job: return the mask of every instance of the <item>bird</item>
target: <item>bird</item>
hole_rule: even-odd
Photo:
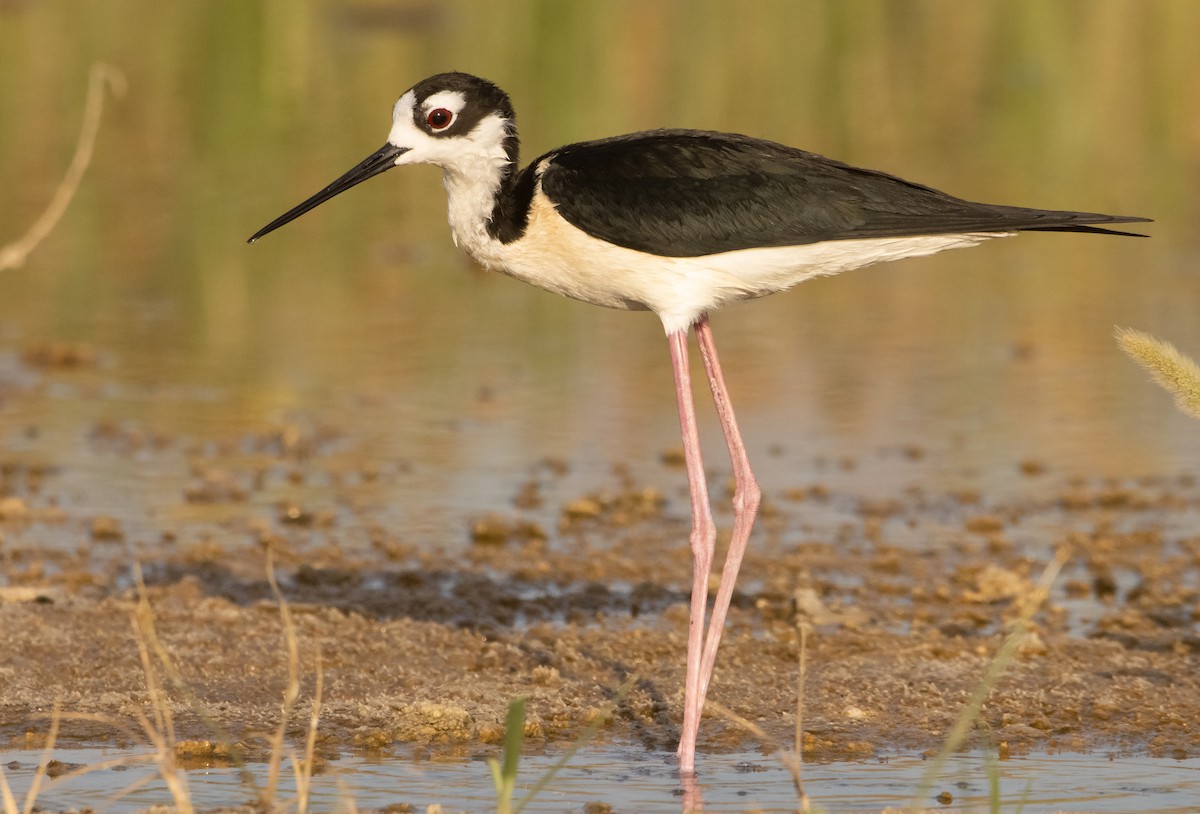
[[[782,144],[744,135],[688,129],[659,129],[571,144],[548,151],[522,168],[514,108],[507,94],[490,81],[459,71],[430,76],[403,93],[392,108],[392,126],[384,145],[323,189],[263,227],[247,241],[251,243],[363,181],[404,164],[432,164],[442,169],[452,240],[483,267],[570,298],[614,309],[654,312],[666,332],[679,415],[691,510],[690,546],[693,562],[683,708],[677,757],[680,775],[694,778],[698,731],[734,586],[762,498],[725,384],[709,317],[722,304],[780,292],[810,278],[843,272],[883,261],[927,255],[1025,231],[1055,231],[1145,237],[1100,225],[1144,221],[1148,218],[975,203],[880,171],[860,168]],[[715,555],[716,532],[701,453],[689,364],[689,333],[694,333],[731,462],[734,482],[732,531],[711,613],[708,609],[708,585]]]

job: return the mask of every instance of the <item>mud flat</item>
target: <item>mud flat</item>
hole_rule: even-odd
[[[73,517],[52,494],[64,465],[40,475],[16,460],[5,465],[8,494],[0,502],[5,580],[0,592],[0,740],[17,749],[42,743],[56,699],[62,711],[60,742],[129,744],[128,728],[150,702],[132,619],[138,601],[129,562],[140,559],[159,640],[187,689],[169,685],[178,738],[203,743],[231,739],[248,755],[262,754],[277,721],[289,665],[279,607],[265,577],[268,548],[296,627],[301,687],[293,736],[302,737],[319,661],[324,677],[319,750],[375,750],[464,755],[495,751],[510,697],[528,696],[527,738],[550,745],[576,737],[632,678],[602,734],[669,751],[677,737],[689,581],[684,502],[619,472],[605,492],[554,496],[555,462],[540,462],[507,513],[463,519],[445,548],[412,545],[368,517],[361,518],[368,545],[338,545],[355,513],[326,518],[296,503],[256,504],[257,482],[213,461],[211,450],[181,502],[219,506],[232,543],[190,540],[183,520],[154,519],[160,538],[136,547],[120,518]],[[1199,489],[1192,476],[1095,481],[1058,478],[1043,465],[1025,462],[1021,470],[1039,485],[1027,495],[999,501],[971,491],[932,494],[912,486],[889,499],[866,498],[815,483],[770,495],[741,577],[710,698],[786,744],[793,735],[797,695],[799,623],[809,627],[804,705],[806,754],[830,758],[937,749],[1055,549],[1069,548],[1070,559],[1018,656],[991,693],[971,742],[1008,751],[1107,751],[1184,758],[1200,754],[1200,558]],[[759,739],[711,710],[700,739],[702,750],[745,748]],[[364,477],[342,479],[350,493],[378,476],[369,462],[358,462]],[[79,540],[75,547],[36,545],[47,535]],[[662,482],[680,475],[665,454]]]

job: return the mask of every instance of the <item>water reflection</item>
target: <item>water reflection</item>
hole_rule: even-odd
[[[1019,757],[988,765],[979,753],[952,756],[940,777],[934,779],[931,794],[948,793],[956,810],[990,810],[992,786],[995,782],[1002,811],[1054,811],[1074,809],[1115,814],[1153,810],[1167,814],[1191,812],[1200,786],[1200,760],[1173,761],[1105,755]],[[790,775],[775,758],[752,752],[707,756],[708,769],[694,784],[682,784],[667,757],[615,744],[584,750],[531,800],[525,811],[607,810],[649,812],[795,812],[798,802]],[[483,761],[437,761],[343,755],[314,777],[309,799],[310,810],[321,811],[409,806],[417,811],[438,803],[447,811],[485,811],[495,807],[495,794]],[[829,812],[879,811],[909,806],[929,764],[920,757],[900,754],[866,761],[805,764],[803,782],[814,807]],[[105,800],[104,810],[121,814],[168,802],[170,794],[144,762],[117,770],[107,768],[52,782],[37,795],[40,806],[57,809],[92,807]],[[254,794],[237,768],[214,766],[187,770],[188,789],[195,806],[205,809],[242,804]],[[42,756],[30,750],[7,753],[5,773],[20,801]],[[108,750],[60,750],[57,759],[84,767],[135,755],[131,752]],[[523,756],[516,799],[522,799],[557,756]],[[279,791],[283,799],[295,799],[294,777],[285,769]],[[258,783],[263,782],[266,766],[254,763],[247,768]],[[925,809],[936,805],[933,799],[915,802]]]

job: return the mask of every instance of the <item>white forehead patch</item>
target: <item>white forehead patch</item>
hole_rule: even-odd
[[[426,98],[422,103],[422,111],[428,111],[443,108],[456,115],[462,111],[466,104],[466,97],[459,91],[441,91]]]
[[[393,125],[389,135],[389,142],[395,145],[411,147],[429,136],[418,127],[413,119],[424,119],[432,110],[445,109],[451,113],[452,121],[458,117],[467,102],[465,95],[456,91],[441,91],[431,95],[418,104],[414,91],[409,90],[398,99],[393,109]],[[415,156],[409,156],[408,161],[398,161],[398,163],[410,163]]]
[[[404,93],[396,102],[393,109],[393,122],[399,121],[402,117],[410,120],[415,102],[415,95],[411,90]]]

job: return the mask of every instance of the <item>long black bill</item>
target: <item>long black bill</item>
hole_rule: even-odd
[[[410,148],[396,146],[388,143],[316,194],[269,223],[249,238],[247,243],[253,243],[265,235],[293,220],[333,197],[370,178],[386,171],[396,166],[395,159]]]

